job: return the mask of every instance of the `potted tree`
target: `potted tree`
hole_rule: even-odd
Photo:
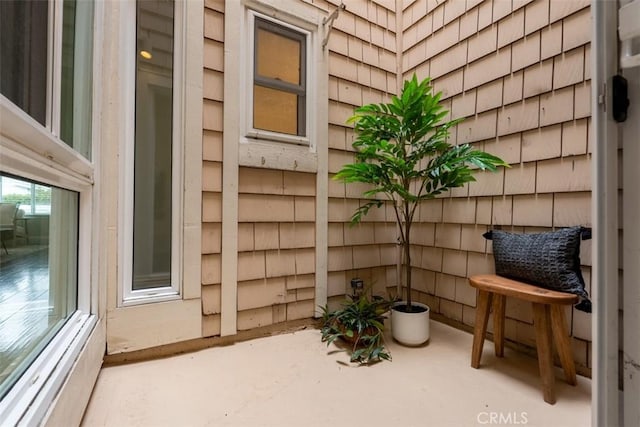
[[[444,121],[447,112],[440,103],[441,93],[433,95],[429,77],[420,82],[414,74],[411,80],[405,81],[400,95],[391,97],[391,103],[371,104],[357,108],[347,123],[353,123],[356,136],[353,146],[356,150],[355,163],[344,165],[334,178],[347,183],[364,183],[372,186],[362,194],[368,201],[357,208],[350,221],[355,225],[374,207],[381,207],[387,200],[393,207],[399,231],[398,243],[402,247],[406,293],[406,301],[400,301],[391,308],[391,328],[394,339],[406,345],[419,345],[429,340],[429,306],[412,301],[411,254],[411,231],[416,209],[421,201],[434,198],[448,189],[463,186],[466,182],[475,181],[471,164],[482,170],[496,171],[498,166],[508,166],[503,160],[485,152],[477,150],[468,144],[452,145],[448,142],[449,129],[460,120]]]

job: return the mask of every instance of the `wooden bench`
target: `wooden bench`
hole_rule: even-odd
[[[494,341],[496,357],[504,357],[504,332],[505,304],[507,296],[531,302],[533,306],[534,323],[539,367],[542,383],[544,400],[548,403],[554,404],[556,400],[554,386],[555,379],[553,372],[552,341],[551,335],[553,334],[561,363],[564,370],[566,381],[572,385],[576,385],[576,374],[569,336],[564,317],[563,306],[576,304],[579,299],[578,295],[550,290],[495,275],[477,275],[469,278],[470,285],[478,289],[478,295],[471,364],[472,368],[479,368],[490,310],[493,304],[494,320]]]

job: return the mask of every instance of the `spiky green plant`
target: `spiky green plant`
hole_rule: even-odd
[[[358,296],[349,296],[340,309],[330,311],[327,306],[322,307],[323,313],[321,330],[322,342],[327,342],[327,346],[340,338],[350,345],[350,361],[362,364],[367,364],[383,360],[391,360],[391,356],[384,346],[384,337],[383,337],[385,313],[389,310],[392,302],[379,296],[368,297],[366,293]]]
[[[410,239],[416,209],[423,200],[431,199],[451,188],[460,187],[475,179],[470,164],[482,170],[496,171],[498,166],[508,166],[503,160],[488,153],[475,149],[468,144],[452,145],[448,142],[449,130],[461,120],[443,121],[448,113],[440,103],[441,93],[433,95],[429,77],[420,82],[414,74],[411,80],[405,81],[400,95],[391,97],[391,103],[370,104],[357,108],[347,122],[353,124],[356,136],[353,146],[356,150],[355,163],[344,165],[334,178],[347,183],[356,182],[370,184],[371,188],[363,193],[364,197],[370,199],[356,210],[351,219],[352,224],[358,223],[371,208],[382,206],[386,200],[391,201],[400,230],[399,243],[403,249],[406,286],[407,310],[411,311],[412,297]]]

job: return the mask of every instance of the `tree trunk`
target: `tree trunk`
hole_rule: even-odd
[[[410,237],[409,239],[411,225],[409,221],[405,221],[405,241],[403,242],[405,255],[405,272],[407,295],[406,299],[407,303],[407,312],[411,312],[412,296],[412,287],[411,266],[410,243]]]

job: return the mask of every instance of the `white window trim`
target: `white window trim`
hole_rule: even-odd
[[[48,35],[46,121],[44,127],[5,97],[0,95],[0,169],[7,173],[74,191],[79,192],[78,245],[77,310],[25,372],[0,403],[0,420],[5,424],[38,425],[60,406],[72,406],[75,411],[65,411],[65,423],[78,423],[88,398],[86,393],[94,384],[105,348],[104,323],[97,320],[104,315],[104,301],[99,294],[100,283],[98,261],[101,249],[92,244],[101,234],[96,228],[101,221],[100,202],[94,181],[94,166],[99,164],[100,126],[102,95],[101,84],[102,54],[102,22],[103,10],[101,2],[95,3],[93,25],[93,97],[91,141],[94,163],[82,156],[58,138],[60,112],[58,107],[60,98],[60,74],[62,31],[62,0],[49,7],[49,30]],[[74,384],[68,385],[71,378]]]
[[[175,1],[174,15],[173,88],[172,125],[172,219],[171,246],[171,282],[166,286],[140,290],[132,290],[133,283],[134,173],[135,128],[136,38],[136,1],[130,1],[122,5],[125,10],[127,33],[123,35],[127,43],[123,47],[124,62],[126,66],[125,79],[131,82],[132,90],[125,92],[125,107],[128,111],[125,124],[127,137],[120,145],[125,158],[121,194],[125,196],[121,215],[124,232],[122,236],[123,244],[121,253],[122,277],[122,286],[119,290],[119,306],[123,307],[135,305],[161,302],[182,299],[183,290],[182,283],[182,261],[183,235],[181,227],[183,223],[183,196],[182,192],[184,180],[183,171],[185,138],[184,133],[185,117],[184,113],[186,101],[184,84],[186,39],[185,2]]]
[[[5,97],[0,95],[0,135],[1,169],[5,172],[79,193],[78,244],[77,310],[25,372],[0,403],[0,419],[9,424],[20,421],[28,425],[39,422],[49,408],[97,321],[96,283],[92,279],[92,244],[93,192],[93,165],[86,159],[63,142],[47,129]],[[47,105],[53,105],[48,97]]]
[[[0,127],[3,139],[2,144],[2,150],[10,150],[21,155],[26,158],[36,160],[50,169],[63,173],[75,182],[80,183],[93,182],[94,167],[92,163],[55,136],[46,128],[2,95],[0,95]],[[36,170],[34,179],[43,181],[36,177],[41,174]],[[9,153],[2,151],[3,159]],[[30,141],[27,146],[21,141]]]
[[[107,276],[113,279],[107,282],[107,353],[112,354],[143,349],[202,337],[201,279],[201,236],[203,93],[203,62],[204,42],[203,25],[184,25],[182,47],[184,54],[183,85],[185,103],[180,106],[184,119],[179,125],[187,143],[181,146],[183,157],[183,186],[178,190],[184,202],[179,208],[182,218],[179,226],[182,237],[181,246],[174,242],[181,255],[171,261],[182,263],[181,294],[122,305],[123,288],[132,282],[122,272],[132,254],[131,240],[128,245],[123,235],[132,228],[131,207],[126,205],[127,186],[133,183],[132,176],[125,176],[127,170],[126,144],[133,141],[132,109],[134,104],[132,94],[135,89],[134,60],[135,20],[124,2],[102,2],[105,8],[106,26],[120,35],[118,40],[105,40],[105,44],[113,43],[108,52],[103,72],[108,81],[104,114],[110,114],[110,120],[103,132],[103,140],[118,144],[115,148],[105,149],[101,167],[107,170],[117,170],[118,189],[103,195],[105,206],[117,204],[118,208],[108,214],[107,222],[113,227],[112,241],[107,241]],[[176,4],[184,8],[184,21],[188,23],[204,22],[204,0],[176,0]],[[106,172],[102,176],[109,179],[114,175]]]
[[[17,425],[20,421],[26,425],[36,425],[44,417],[71,368],[81,351],[97,321],[97,316],[84,313],[77,311],[70,319],[16,383],[10,392],[0,403],[0,417],[6,425]]]
[[[272,0],[247,0],[242,4],[227,5],[241,8],[240,36],[239,45],[240,54],[239,69],[245,72],[239,74],[236,88],[239,88],[239,112],[238,122],[240,126],[238,139],[239,145],[239,164],[243,166],[307,172],[317,172],[317,153],[319,138],[319,116],[328,109],[328,100],[318,103],[318,96],[322,91],[319,87],[319,63],[323,62],[322,41],[323,37],[322,20],[326,15],[326,11],[308,3],[290,2],[285,10],[279,2]],[[306,36],[306,136],[296,136],[262,130],[253,128],[253,85],[254,43],[254,22],[255,16],[291,29]],[[226,72],[225,81],[231,77]]]
[[[92,165],[83,157],[57,138],[25,112],[4,97],[0,95],[0,146],[2,171],[79,193],[78,244],[77,310],[24,373],[0,403],[0,418],[10,425],[21,420],[28,425],[39,422],[49,408],[97,321],[96,281],[92,279],[92,244],[93,192]],[[45,156],[34,150],[45,149]]]
[[[82,165],[91,168],[91,164],[84,164],[88,161],[82,156],[76,153],[75,163],[62,163],[56,162],[52,159],[68,160],[70,148],[63,142],[46,131],[43,127],[24,112],[4,97],[0,95],[0,151],[2,151],[1,163],[3,171],[17,176],[38,181],[43,183],[79,193],[78,268],[78,309],[90,313],[91,307],[88,287],[80,284],[89,284],[91,277],[91,254],[93,179],[74,173],[74,166]],[[28,141],[37,146],[44,145],[48,138],[48,148],[46,157],[30,150],[30,147],[18,141]],[[14,139],[24,135],[25,139]],[[34,135],[37,139],[28,139]],[[43,132],[32,133],[39,130]]]

